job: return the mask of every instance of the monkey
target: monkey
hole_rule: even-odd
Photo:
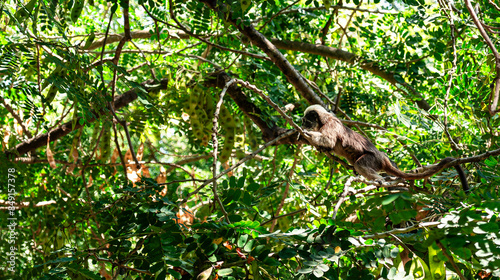
[[[425,172],[413,174],[404,172],[398,169],[392,161],[388,158],[386,154],[378,150],[372,142],[360,134],[343,125],[339,119],[320,105],[311,105],[305,111],[302,120],[302,126],[305,130],[306,135],[310,137],[309,142],[321,151],[328,151],[334,154],[345,158],[353,166],[355,171],[369,180],[379,181],[384,179],[378,172],[383,171],[394,176],[408,180],[414,180],[427,178],[441,170],[446,164],[456,159],[449,157],[445,158],[436,164],[430,165]],[[460,165],[455,166],[459,175],[462,185],[464,191],[468,191],[469,187],[465,175]]]

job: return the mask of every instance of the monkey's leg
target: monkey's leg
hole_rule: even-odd
[[[379,161],[376,157],[375,155],[369,154],[365,154],[354,163],[354,167],[357,172],[369,180],[376,181],[384,181],[383,177],[382,176],[378,174],[378,170],[380,170]]]

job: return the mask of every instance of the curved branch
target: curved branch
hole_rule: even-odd
[[[396,80],[395,74],[386,70],[377,62],[366,59],[344,50],[323,45],[310,44],[302,42],[274,39],[267,40],[265,37],[261,38],[255,34],[262,43],[264,43],[264,47],[272,48],[272,44],[276,49],[298,51],[306,53],[314,54],[346,62],[350,64],[358,63],[361,68],[374,74],[387,81],[398,88],[402,87],[407,91],[401,90],[405,93],[410,93],[418,106],[422,109],[428,111],[431,107],[421,94],[415,90],[412,86],[407,83]],[[275,53],[277,56],[278,62],[277,66],[286,68],[287,78],[297,71],[291,65],[287,66],[285,61],[280,61],[280,53],[276,50],[279,54]],[[131,32],[132,39],[149,39],[152,35],[149,30]],[[304,89],[307,93],[303,96],[308,100],[310,104],[318,104],[314,92],[310,93],[308,89]],[[120,41],[125,36],[121,34],[115,34],[108,36],[106,43],[112,43]],[[101,47],[103,43],[103,39],[93,43],[87,50],[92,50],[96,48]],[[172,36],[182,39],[186,39],[191,38],[189,34],[182,32]],[[270,42],[270,45],[266,45],[264,41]],[[273,49],[269,51],[274,53]]]
[[[233,84],[228,88],[227,93],[235,102],[243,113],[249,117],[259,128],[261,130],[263,139],[267,142],[275,138],[279,135],[288,130],[281,128],[279,128],[274,122],[265,120],[261,118],[262,112],[254,103],[250,102],[248,96],[243,92],[241,87],[235,84]],[[231,78],[229,74],[223,71],[219,71],[211,74],[205,82],[204,81],[205,86],[212,87],[216,87],[222,89],[225,85]]]
[[[495,115],[499,110],[497,110],[499,100],[500,96],[500,55],[495,46],[484,29],[477,16],[472,5],[469,0],[465,0],[466,7],[467,7],[474,23],[478,29],[485,42],[488,46],[492,52],[495,58],[495,71],[496,69],[495,85],[492,89],[492,92],[490,98],[490,102],[489,111],[491,115]]]

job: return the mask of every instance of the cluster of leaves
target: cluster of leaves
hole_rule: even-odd
[[[1,221],[16,217],[18,226],[13,229],[2,222],[0,227],[14,237],[0,240],[0,254],[7,257],[14,247],[17,253],[12,263],[2,262],[0,278],[51,279],[440,279],[458,277],[469,279],[500,279],[499,191],[498,157],[494,156],[464,164],[472,190],[466,193],[460,189],[456,172],[450,169],[428,179],[412,183],[410,192],[388,191],[348,180],[355,175],[307,146],[278,144],[266,148],[257,155],[251,153],[266,143],[269,131],[290,126],[256,90],[212,87],[224,74],[253,84],[280,107],[294,103],[293,120],[300,124],[300,112],[309,105],[300,90],[292,86],[292,80],[272,60],[263,59],[264,49],[242,33],[251,26],[279,46],[289,63],[316,89],[332,100],[340,100],[339,116],[385,128],[377,130],[355,127],[395,160],[402,170],[448,157],[469,157],[498,149],[500,118],[487,112],[495,66],[487,45],[472,24],[464,2],[458,0],[451,9],[448,4],[409,0],[405,1],[346,1],[227,0],[199,1],[10,0],[0,3],[0,118],[2,153],[0,160],[0,180],[9,179],[8,191],[0,192]],[[486,0],[479,2],[482,19],[497,29],[500,12]],[[217,135],[212,139],[215,106],[220,100],[227,118],[219,119]],[[128,103],[114,111],[109,106],[117,96],[131,96]],[[222,165],[211,156],[217,145]],[[16,210],[9,210],[9,197],[15,197]],[[210,179],[221,172],[228,172],[214,183]],[[189,95],[194,92],[203,97],[203,102]],[[242,99],[261,111],[242,105]],[[424,101],[433,106],[421,108]]]

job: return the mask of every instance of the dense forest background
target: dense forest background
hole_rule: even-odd
[[[371,0],[186,0],[9,0],[0,2],[0,158],[0,225],[2,236],[0,243],[1,279],[500,279],[499,169],[500,5],[497,1]],[[369,139],[404,171],[421,168],[447,157],[456,158],[443,171],[425,180],[371,182],[359,176],[341,159],[330,156],[298,137],[304,109],[318,103],[334,111],[344,124]],[[464,170],[470,189],[464,192],[455,168],[459,164]]]

